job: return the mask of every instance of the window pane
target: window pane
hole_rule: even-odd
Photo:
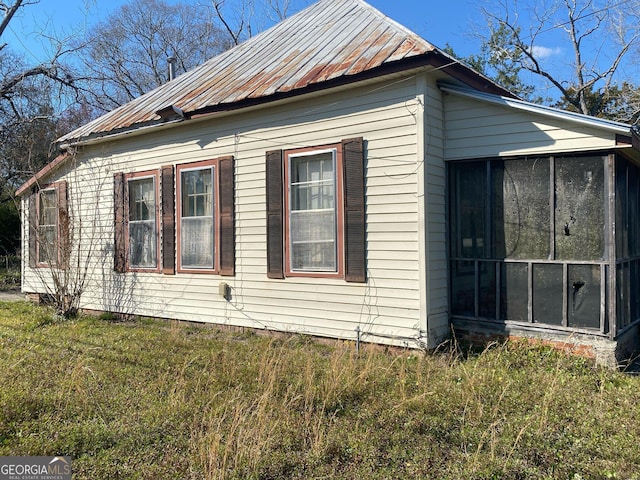
[[[335,246],[333,242],[321,243],[294,243],[292,246],[292,270],[308,270],[321,272],[326,271],[331,272],[336,270],[336,261]]]
[[[57,196],[55,190],[46,190],[40,192],[39,198],[40,200],[39,217],[39,225],[56,225],[57,221]]]
[[[616,288],[617,325],[618,329],[622,328],[630,324],[631,307],[630,296],[630,272],[629,263],[618,264],[616,268]]]
[[[291,212],[290,240],[292,245],[291,260],[291,268],[295,270],[308,270],[335,271],[337,266],[336,261],[336,226],[334,210]]]
[[[334,175],[334,156],[333,152],[326,152],[318,154],[294,157],[291,158],[291,183],[307,182],[333,181]]]
[[[637,320],[640,316],[640,264],[640,260],[635,260],[630,263],[630,283],[630,313],[631,317],[630,318],[632,322]]]
[[[183,218],[181,225],[181,266],[185,268],[206,268],[210,269],[214,268],[214,248],[213,217],[205,217]]]
[[[615,187],[616,211],[616,228],[615,232],[616,246],[616,258],[628,258],[628,211],[629,201],[627,196],[628,192],[627,187],[627,173],[628,163],[623,158],[617,158],[616,161]]]
[[[129,252],[130,264],[132,267],[147,268],[155,268],[157,259],[157,245],[155,227],[155,219],[148,221],[138,221],[129,223]]]
[[[638,169],[634,164],[629,164],[628,177],[628,213],[627,217],[628,231],[629,255],[632,257],[636,256],[640,253],[638,240],[639,241],[638,219],[639,217],[638,204],[640,201],[638,194]]]
[[[53,226],[39,226],[39,237],[38,260],[41,263],[53,264],[56,263],[57,257],[57,229],[55,225]]]
[[[155,268],[157,264],[157,245],[155,177],[132,179],[127,182],[129,201],[129,263],[132,268]]]
[[[548,259],[550,250],[550,163],[548,159],[534,158],[492,163],[494,234],[494,256],[498,258],[527,259]]]
[[[154,178],[137,179],[129,180],[128,184],[129,192],[129,220],[134,221],[138,221],[155,219],[155,185]]]
[[[562,265],[550,264],[537,264],[533,266],[533,316],[534,322],[551,324],[556,325],[562,325],[563,313],[563,269]]]
[[[182,268],[197,269],[213,269],[215,248],[214,227],[214,167],[209,166],[201,169],[182,171],[180,175],[181,179],[181,212],[180,235],[180,264]]]
[[[555,189],[556,206],[555,210],[556,222],[556,258],[562,260],[600,260],[604,258],[604,160],[600,157],[590,157],[588,158],[565,158],[557,159],[555,165],[556,182]]]
[[[213,212],[213,171],[211,167],[204,169],[181,172],[182,210],[182,217],[205,216],[212,216]]]
[[[335,212],[332,210],[320,210],[316,211],[291,212],[291,240],[293,243],[302,242],[329,242],[333,243],[335,239]]]
[[[330,185],[325,184],[298,185],[292,185],[291,189],[292,195],[292,211],[323,209],[333,209],[335,204],[333,181]]]
[[[50,264],[57,262],[57,218],[58,214],[57,207],[57,194],[55,190],[42,190],[39,194],[38,243],[38,262]]]
[[[290,171],[291,175],[289,225],[290,261],[291,270],[332,272],[337,270],[337,246],[335,166],[334,152],[325,152],[320,154],[290,157]]]

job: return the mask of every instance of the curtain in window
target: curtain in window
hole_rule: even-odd
[[[129,255],[131,268],[155,268],[157,263],[156,207],[155,188],[154,177],[130,180],[128,185],[129,189]]]
[[[208,168],[181,172],[182,213],[181,220],[181,268],[199,268],[214,269],[214,223],[213,167]]]
[[[337,269],[336,253],[337,241],[336,228],[335,173],[335,161],[333,151],[306,156],[295,157],[291,158],[291,198],[290,221],[291,267],[294,270],[332,271]]]

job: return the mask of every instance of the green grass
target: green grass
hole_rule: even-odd
[[[302,336],[279,337],[232,333],[211,327],[147,320],[119,324],[109,317],[60,321],[46,310],[24,303],[0,304],[0,455],[71,455],[76,479],[275,479],[288,478],[391,479],[414,478],[473,479],[640,479],[640,378],[596,368],[589,361],[521,342],[496,345],[479,354],[461,356],[452,352],[427,355],[413,351],[387,351],[380,347],[365,347],[358,358],[351,343],[322,343]]]

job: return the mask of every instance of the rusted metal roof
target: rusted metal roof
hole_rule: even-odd
[[[361,0],[321,0],[306,9],[192,70],[60,138],[59,142],[64,143],[131,130],[162,122],[156,112],[169,106],[175,106],[188,116],[236,107],[244,102],[261,101],[324,86],[341,80],[346,81],[359,75],[390,64],[399,64],[424,57],[435,51],[444,55],[432,45]]]

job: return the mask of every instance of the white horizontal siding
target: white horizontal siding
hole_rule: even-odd
[[[444,160],[444,143],[443,104],[442,93],[438,88],[434,80],[436,79],[423,78],[424,111],[424,148],[425,152],[424,205],[424,215],[427,221],[425,226],[426,272],[425,300],[427,313],[425,328],[427,332],[429,346],[434,348],[449,335],[448,320],[448,271],[447,258],[445,193],[446,183],[446,170]]]
[[[547,154],[563,152],[594,150],[615,146],[615,134],[610,132],[514,109],[454,95],[446,95],[444,104],[445,114],[446,143],[445,156],[447,160],[523,155]]]
[[[365,339],[389,343],[406,344],[402,337],[417,337],[421,328],[419,242],[417,171],[416,85],[414,79],[385,86],[378,84],[279,106],[199,121],[187,121],[171,129],[87,147],[81,155],[82,162],[68,176],[70,195],[99,198],[98,224],[88,236],[96,247],[89,270],[92,275],[82,305],[90,309],[120,311],[127,313],[352,338],[357,325],[366,332],[384,335]],[[343,138],[364,136],[367,150],[366,158],[367,284],[358,284],[332,279],[290,278],[283,280],[268,280],[266,272],[265,155],[266,151],[337,143]],[[137,273],[115,274],[113,269],[113,173],[143,171],[176,164],[228,156],[235,156],[236,190],[236,276],[222,277],[214,275]],[[220,281],[231,285],[231,299],[227,302],[217,294]],[[40,290],[28,268],[25,277],[25,290]],[[82,213],[84,224],[92,224],[93,212],[87,206]],[[80,185],[71,186],[73,175],[86,177]]]

